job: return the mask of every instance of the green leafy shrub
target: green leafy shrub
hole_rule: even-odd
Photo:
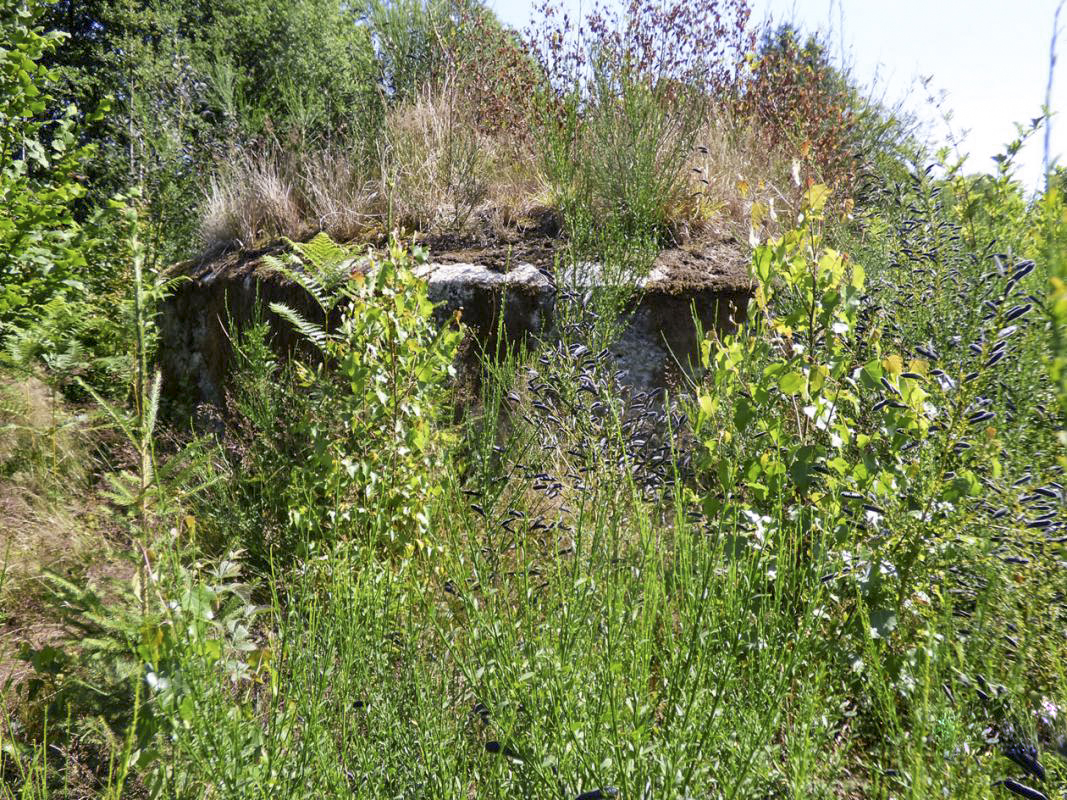
[[[945,172],[943,204],[948,215],[958,226],[969,248],[979,252],[994,247],[1000,252],[1009,252],[1020,257],[1041,259],[1050,264],[1055,257],[1058,237],[1062,237],[1063,190],[1052,183],[1046,191],[1030,195],[1017,174],[1017,157],[1024,146],[1040,132],[1042,126],[1051,123],[1045,115],[1033,119],[1028,126],[1017,125],[1018,136],[1004,146],[1004,150],[992,159],[996,166],[992,173],[970,173],[966,171],[967,156],[959,156],[952,161],[947,148],[939,152],[939,165]]]
[[[84,586],[52,572],[42,577],[62,612],[58,621],[65,638],[39,648],[23,647],[20,655],[32,672],[20,688],[25,709],[35,711],[42,718],[22,720],[33,736],[49,737],[54,745],[80,737],[93,744],[104,763],[95,765],[116,795],[133,773],[157,797],[181,787],[189,770],[166,757],[169,750],[196,743],[209,749],[211,730],[204,728],[200,737],[190,737],[189,725],[214,707],[223,708],[222,693],[256,686],[269,657],[253,631],[262,609],[251,601],[251,588],[239,580],[238,553],[210,565],[198,563],[185,566],[170,558],[161,559],[156,570],[128,583],[113,580]],[[196,754],[208,769],[224,776],[234,765],[212,763],[209,751]]]
[[[86,266],[86,233],[72,211],[87,192],[80,170],[95,148],[82,144],[78,112],[73,106],[57,108],[56,93],[57,74],[41,64],[64,38],[58,33],[43,33],[39,25],[45,4],[6,0],[0,7],[0,24],[4,38],[0,46],[0,288],[0,326],[63,293],[80,290]]]
[[[966,642],[955,655],[960,663],[990,668],[991,652],[1011,664],[1026,663],[1031,691],[1052,692],[1058,670],[1047,660],[1060,612],[1033,619],[1016,587],[1055,606],[1047,517],[1030,510],[1058,479],[1046,407],[1052,388],[1042,381],[1044,340],[1029,291],[1036,268],[1032,261],[975,257],[927,195],[927,213],[940,224],[917,225],[917,201],[908,194],[909,217],[897,232],[919,278],[909,286],[894,277],[903,265],[870,263],[867,271],[827,245],[820,220],[828,189],[818,184],[807,191],[801,227],[755,249],[756,324],[737,336],[706,344],[707,385],[695,407],[696,431],[704,446],[701,498],[706,515],[747,522],[735,545],[743,553],[799,523],[812,551],[836,564],[826,577],[843,609],[843,643],[858,665],[876,657],[881,665],[880,685],[866,684],[861,691],[888,712],[899,702],[913,702],[917,663],[929,654],[923,632],[936,619],[997,607],[960,635]],[[1022,631],[1034,647],[1017,646]],[[957,290],[941,297],[947,280]],[[997,664],[1002,676],[1016,668]],[[929,236],[941,243],[914,241]]]
[[[438,327],[423,283],[412,270],[421,254],[411,255],[396,243],[382,261],[360,260],[355,252],[320,235],[305,244],[294,244],[291,256],[268,262],[308,292],[314,317],[280,305],[270,307],[291,324],[312,361],[281,370],[282,382],[262,339],[264,331],[245,340],[242,350],[249,364],[235,407],[250,426],[243,460],[272,476],[267,482],[254,473],[247,476],[255,483],[234,484],[242,500],[264,515],[248,529],[248,549],[265,566],[271,554],[284,561],[327,541],[375,542],[394,552],[428,544],[429,510],[437,490],[434,477],[440,465],[445,441],[439,426],[445,408],[459,334],[452,326]],[[271,538],[262,541],[264,525]]]
[[[1038,206],[1044,221],[1043,251],[1048,262],[1051,285],[1047,302],[1052,324],[1053,346],[1053,357],[1050,363],[1051,378],[1058,389],[1061,411],[1067,412],[1067,342],[1067,277],[1067,207],[1061,185],[1051,185],[1042,196]]]

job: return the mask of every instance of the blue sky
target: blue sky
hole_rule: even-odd
[[[962,150],[969,153],[968,168],[976,171],[992,168],[991,157],[1015,136],[1015,122],[1025,122],[1038,115],[1044,101],[1053,15],[1059,0],[752,0],[755,18],[793,19],[808,29],[830,30],[834,55],[843,56],[859,80],[890,101],[906,99],[906,106],[928,122],[931,138],[944,142],[947,130],[918,80],[930,76],[930,90],[944,95],[944,107],[952,112],[951,126],[958,132],[968,131]],[[1067,5],[1060,17],[1059,57],[1052,98],[1053,119],[1051,154],[1067,156]],[[1044,140],[1038,138],[1030,142],[1021,157],[1019,175],[1031,188],[1041,183]],[[528,24],[532,3],[528,0],[487,0],[504,21],[520,29]],[[572,10],[584,0],[562,0]]]

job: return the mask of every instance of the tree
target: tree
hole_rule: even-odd
[[[374,56],[368,32],[339,0],[60,0],[50,7],[43,22],[67,35],[69,43],[48,55],[48,64],[60,78],[63,99],[87,108],[113,97],[114,113],[83,128],[85,140],[97,144],[96,156],[88,167],[93,185],[102,197],[134,185],[142,188],[149,253],[166,261],[185,255],[195,244],[198,210],[213,167],[242,148],[258,146],[267,138],[295,139],[305,146],[310,138],[328,136],[363,141],[380,120]]]
[[[79,115],[75,106],[58,104],[54,95],[57,75],[41,63],[63,38],[60,34],[43,32],[40,22],[45,5],[38,0],[0,0],[0,118],[0,326],[6,325],[53,298],[78,287],[85,265],[86,231],[73,214],[71,207],[87,195],[82,167],[93,154],[93,146],[79,143]]]
[[[898,109],[887,108],[865,97],[853,81],[846,65],[835,64],[824,41],[817,35],[805,35],[792,24],[784,24],[764,31],[751,72],[739,97],[740,110],[761,123],[772,145],[798,151],[812,161],[822,181],[839,186],[841,196],[847,196],[856,188],[862,173],[891,171],[899,173],[902,150],[917,145],[912,134],[915,122]]]

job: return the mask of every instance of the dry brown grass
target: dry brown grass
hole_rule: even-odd
[[[200,233],[205,252],[212,254],[233,248],[251,248],[259,239],[277,232],[296,233],[296,227],[302,225],[301,216],[294,202],[292,189],[275,160],[268,155],[255,155],[249,154],[228,165],[213,180],[205,200],[201,218]]]
[[[738,123],[724,112],[715,116],[705,124],[696,138],[696,145],[684,166],[686,191],[680,203],[670,210],[673,235],[681,242],[713,236],[731,237],[742,242],[748,241],[753,209],[758,203],[769,210],[760,227],[773,231],[779,211],[787,215],[794,202],[791,172],[791,158],[784,152],[767,146],[765,138],[753,123]]]
[[[205,200],[201,229],[205,256],[236,249],[247,249],[281,237],[303,239],[320,230],[341,241],[375,237],[395,228],[429,234],[456,233],[488,237],[514,225],[534,207],[558,208],[527,136],[482,130],[475,115],[475,105],[447,87],[425,91],[387,113],[375,167],[367,168],[357,156],[337,149],[288,149],[278,146],[243,154],[219,171]],[[708,237],[748,240],[753,205],[781,211],[792,203],[791,156],[770,146],[753,121],[741,122],[720,111],[701,127],[672,197],[664,198],[672,239],[681,243]],[[760,226],[773,229],[775,214],[768,214]]]
[[[243,153],[220,170],[213,180],[203,206],[200,231],[204,252],[211,255],[234,249],[250,248],[261,242],[284,236],[298,240],[323,230],[337,240],[349,240],[358,236],[374,219],[373,211],[375,187],[355,160],[339,149],[290,150],[271,145],[261,151]]]
[[[314,231],[325,231],[336,240],[347,241],[355,238],[376,220],[371,210],[375,200],[377,188],[373,181],[368,180],[365,169],[361,168],[345,153],[335,149],[308,152],[297,164],[301,200]]]
[[[541,188],[532,155],[523,145],[508,140],[503,134],[491,135],[480,130],[469,105],[457,94],[448,90],[433,92],[427,90],[420,93],[415,100],[392,111],[387,115],[386,132],[381,154],[381,192],[387,204],[385,211],[390,225],[427,232],[462,231],[473,224],[479,227],[506,225],[534,204]]]
[[[109,528],[88,484],[89,442],[86,432],[87,421],[59,407],[53,412],[48,387],[35,378],[16,378],[0,372],[0,684],[17,676],[21,663],[13,658],[21,642],[39,646],[58,634],[43,594],[42,575],[47,570],[70,576],[81,576],[112,570],[115,562],[110,544]],[[56,424],[55,435],[56,461],[52,460],[53,418]]]
[[[81,459],[84,443],[84,419],[68,413],[58,399],[54,401],[48,386],[37,378],[0,373],[0,480],[17,484],[32,492],[43,492],[52,485],[76,483],[85,477],[85,469]]]
[[[302,150],[275,146],[241,154],[218,171],[204,200],[200,230],[204,254],[211,256],[230,250],[248,248],[279,237],[301,239],[323,230],[336,240],[349,241],[369,233],[399,228],[427,233],[457,232],[509,224],[535,203],[541,191],[532,155],[525,145],[480,130],[469,106],[454,91],[424,91],[387,114],[376,169],[368,170],[357,157],[336,148]]]
[[[31,379],[18,380],[6,375],[7,379],[0,388],[0,464],[8,464],[16,457],[18,453],[32,447],[35,432],[39,430],[45,430],[51,423],[51,413],[48,388],[42,381]]]
[[[306,215],[297,202],[297,187],[285,159],[272,150],[259,153],[245,153],[223,168],[213,180],[205,200],[201,220],[200,233],[205,252],[212,254],[235,248],[249,248],[259,241],[279,235],[298,236],[307,226]]]

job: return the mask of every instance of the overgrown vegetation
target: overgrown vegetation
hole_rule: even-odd
[[[545,5],[540,30],[516,35],[475,2],[147,2],[0,0],[0,341],[0,797],[541,797],[1062,797],[1067,789],[1067,480],[1067,219],[1062,170],[1029,195],[1012,171],[1022,141],[1009,144],[993,175],[971,175],[947,152],[929,152],[900,117],[869,102],[818,42],[789,27],[754,30],[744,1],[631,5],[574,21]],[[454,371],[463,318],[439,324],[419,274],[427,254],[414,232],[499,237],[539,210],[562,223],[561,267],[597,255],[606,269],[642,270],[661,247],[719,237],[748,243],[755,292],[744,327],[705,333],[701,367],[660,397],[627,391],[608,348],[620,331],[630,293],[570,286],[559,268],[553,337],[475,354],[481,379],[460,388]],[[282,235],[293,239],[266,264],[304,292],[306,306],[265,305],[231,333],[237,374],[211,433],[160,415],[156,314],[166,293],[181,289],[161,268],[178,256],[258,245]],[[279,353],[272,318],[296,341],[290,359]]]

